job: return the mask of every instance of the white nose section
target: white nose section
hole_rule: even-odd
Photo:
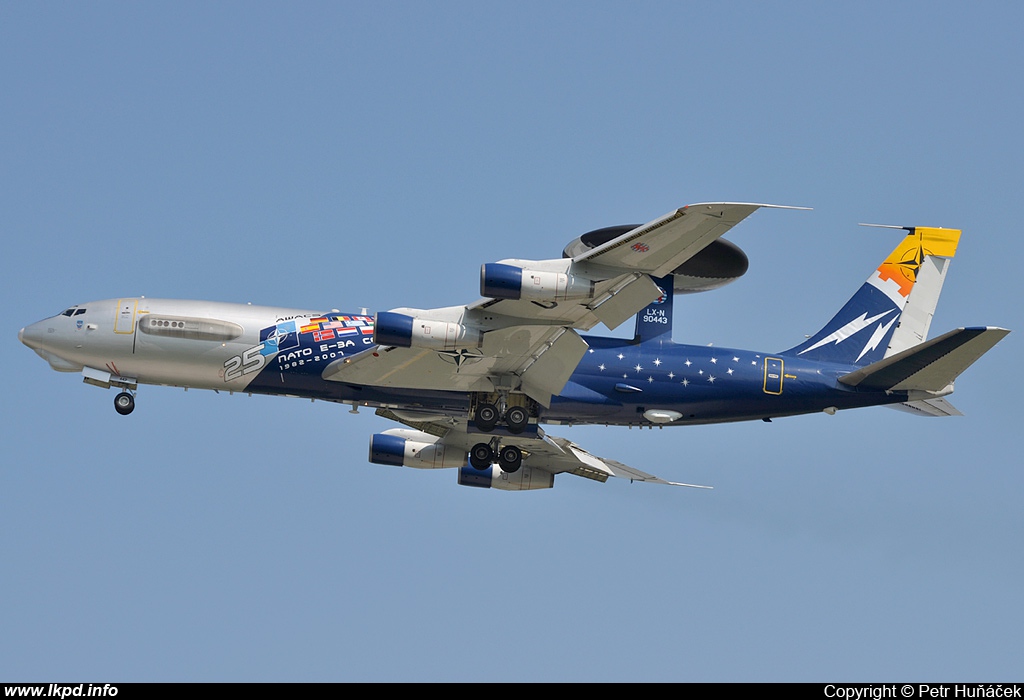
[[[41,326],[41,322],[23,328],[19,330],[18,335],[19,341],[34,350],[38,350],[42,342],[46,335]]]

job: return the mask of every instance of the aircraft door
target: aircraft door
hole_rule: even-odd
[[[763,388],[764,392],[768,394],[778,395],[782,394],[784,374],[784,364],[782,358],[765,358],[764,363],[764,383]]]
[[[130,334],[134,332],[135,326],[135,319],[137,303],[137,299],[119,299],[118,304],[115,321],[114,332],[118,334]]]

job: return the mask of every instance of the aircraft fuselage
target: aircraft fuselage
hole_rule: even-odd
[[[363,313],[321,312],[230,303],[136,298],[86,303],[24,328],[18,336],[59,371],[83,372],[87,381],[103,386],[162,385],[309,398],[360,405],[440,412],[466,416],[471,402],[468,393],[401,389],[323,380],[327,365],[374,347],[372,317]],[[836,381],[854,367],[764,352],[679,344],[668,339],[643,342],[625,339],[584,336],[589,348],[561,393],[539,412],[543,423],[630,425],[682,425],[767,418],[906,401],[906,392],[861,391]]]

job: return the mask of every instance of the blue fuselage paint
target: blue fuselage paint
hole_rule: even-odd
[[[619,425],[652,425],[643,415],[648,410],[672,410],[683,416],[670,425],[680,425],[760,419],[907,401],[905,392],[860,391],[837,382],[837,378],[857,368],[852,365],[811,361],[789,355],[674,343],[665,335],[645,341],[583,336],[590,348],[559,395],[553,397],[549,408],[540,408],[540,422]],[[320,376],[333,359],[317,351],[320,344],[302,337],[299,347],[291,350],[293,361],[272,360],[247,386],[246,391],[362,404],[373,407],[390,406],[467,415],[470,395],[458,392],[405,390],[326,381]]]

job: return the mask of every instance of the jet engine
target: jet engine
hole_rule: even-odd
[[[432,469],[461,467],[467,465],[467,452],[445,444],[440,438],[420,431],[408,429],[393,429],[371,436],[369,451],[369,461],[373,463],[394,466],[403,466],[421,469]]]
[[[533,490],[553,488],[554,474],[540,469],[524,466],[513,473],[508,473],[493,465],[483,470],[478,470],[470,466],[465,466],[458,471],[458,483],[462,485],[483,488],[493,488],[512,491]]]
[[[482,331],[458,323],[414,317],[404,314],[392,312],[378,312],[375,319],[374,332],[374,342],[379,345],[386,345],[400,347],[419,347],[447,351],[481,347],[483,336]]]
[[[369,461],[376,464],[411,467],[422,469],[459,468],[458,481],[459,485],[515,491],[553,488],[554,474],[543,470],[523,466],[513,473],[508,473],[493,465],[481,470],[468,466],[468,455],[466,451],[446,444],[439,437],[413,429],[396,428],[371,436],[369,448]]]
[[[558,301],[587,298],[593,295],[595,281],[566,272],[533,270],[503,263],[488,263],[481,266],[481,296],[499,299],[547,301]]]
[[[732,242],[720,238],[715,240],[673,271],[674,279],[674,293],[678,294],[699,292],[712,290],[734,281],[747,272],[749,264],[746,254]],[[563,257],[572,258],[622,235],[638,227],[638,225],[622,225],[599,229],[586,233],[569,243],[563,251]]]

